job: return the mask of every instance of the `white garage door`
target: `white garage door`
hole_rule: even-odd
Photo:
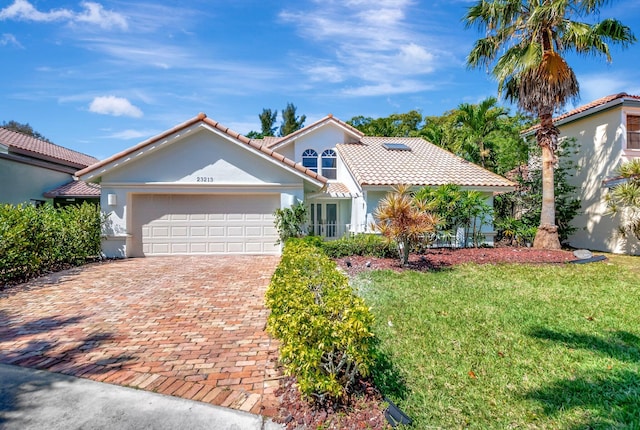
[[[280,203],[280,195],[245,195],[241,196],[203,195],[137,195],[133,197],[132,210],[134,243],[138,242],[132,254],[153,255],[192,254],[279,254],[279,247],[275,245],[278,238],[274,223],[273,213]],[[135,240],[137,233],[142,240]]]

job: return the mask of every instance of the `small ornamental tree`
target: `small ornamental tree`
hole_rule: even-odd
[[[620,234],[625,237],[630,233],[636,238],[640,240],[640,159],[636,159],[624,164],[619,169],[619,174],[625,181],[615,186],[611,190],[605,197],[607,204],[609,213],[612,215],[620,214],[622,218],[622,223],[619,227]]]
[[[380,201],[379,205],[374,214],[376,221],[372,227],[389,240],[397,242],[402,265],[408,265],[409,253],[412,246],[426,239],[426,235],[435,231],[438,220],[436,216],[426,210],[425,206],[419,201],[412,198],[409,185],[398,185]]]

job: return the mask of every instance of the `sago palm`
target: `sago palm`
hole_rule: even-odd
[[[537,116],[541,122],[536,134],[537,142],[542,150],[543,198],[540,225],[533,246],[539,248],[560,248],[555,220],[555,206],[553,173],[558,132],[552,121],[554,112],[579,95],[579,86],[575,74],[562,55],[569,53],[602,56],[611,61],[609,45],[614,43],[626,46],[636,40],[629,27],[614,19],[605,19],[595,23],[583,22],[578,20],[597,15],[607,0],[480,0],[470,7],[465,18],[467,26],[476,26],[487,33],[485,37],[477,40],[466,61],[470,67],[483,67],[492,68],[492,74],[497,79],[499,93],[517,104],[523,110]]]

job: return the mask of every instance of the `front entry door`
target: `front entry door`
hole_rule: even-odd
[[[327,238],[335,238],[338,236],[337,215],[337,203],[311,203],[310,207],[311,223],[311,232],[315,235]]]

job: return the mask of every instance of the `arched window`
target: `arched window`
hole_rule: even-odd
[[[335,151],[331,149],[326,149],[322,154],[322,170],[321,174],[328,179],[337,179],[337,159]]]
[[[308,149],[303,152],[302,157],[302,165],[307,168],[317,173],[318,169],[318,155],[316,151],[312,149]]]

